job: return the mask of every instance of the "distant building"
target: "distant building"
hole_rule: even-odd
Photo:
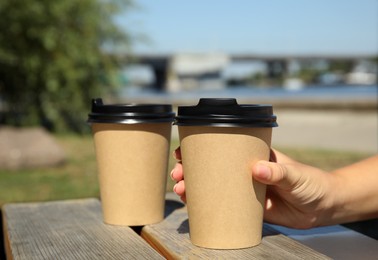
[[[365,60],[360,60],[355,66],[352,72],[348,73],[346,76],[346,83],[349,84],[366,85],[370,85],[377,84],[377,77],[378,71],[377,64],[371,61]]]
[[[221,53],[181,53],[173,55],[169,67],[170,65],[168,76],[167,90],[170,92],[175,92],[183,90],[204,89],[219,89],[225,87],[225,82],[221,75],[223,70],[230,62],[228,55]]]
[[[287,90],[294,91],[300,90],[304,88],[305,86],[305,84],[303,80],[299,78],[286,78],[283,83],[283,88]]]

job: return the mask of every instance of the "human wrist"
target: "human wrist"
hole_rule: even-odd
[[[329,224],[341,224],[360,220],[369,218],[368,213],[365,204],[365,197],[361,191],[362,187],[358,187],[358,185],[350,175],[345,173],[341,171],[336,171],[329,174],[333,181],[333,190],[332,201],[330,209],[332,213]]]
[[[325,204],[325,212],[327,212],[323,221],[323,225],[331,225],[338,224],[344,222],[348,211],[346,207],[347,205],[348,192],[345,187],[347,186],[347,181],[344,177],[332,172],[327,174],[328,179],[328,195]]]

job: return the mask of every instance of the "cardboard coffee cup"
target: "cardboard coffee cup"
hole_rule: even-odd
[[[160,222],[164,216],[164,206],[171,131],[171,127],[174,116],[171,105],[104,105],[101,99],[94,99],[92,103],[92,110],[87,121],[91,124],[94,139],[98,169],[99,182],[104,222],[108,224],[134,226],[150,224]]]
[[[178,114],[174,123],[178,126],[185,182],[190,234],[190,238],[193,244],[202,247],[217,249],[233,249],[251,247],[257,245],[261,242],[266,186],[252,179],[251,169],[256,161],[269,159],[272,130],[277,124],[271,105],[238,105],[235,99],[200,99],[198,106],[183,106],[178,108]]]

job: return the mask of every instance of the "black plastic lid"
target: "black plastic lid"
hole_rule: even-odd
[[[92,100],[92,110],[88,117],[88,123],[118,123],[123,124],[146,123],[173,122],[175,113],[171,111],[173,106],[165,104],[120,104],[104,105],[101,98]]]
[[[276,117],[273,113],[272,105],[244,104],[239,105],[234,98],[225,99],[211,98],[201,98],[197,106],[179,106],[177,115],[174,124],[180,126],[207,126],[230,127],[277,127]]]

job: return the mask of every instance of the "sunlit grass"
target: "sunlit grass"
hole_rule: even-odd
[[[65,136],[56,138],[66,152],[67,156],[67,162],[63,165],[51,168],[46,168],[26,170],[10,171],[0,171],[0,204],[12,201],[37,201],[63,199],[73,198],[98,196],[98,188],[96,170],[96,163],[93,144],[90,136],[78,137],[80,136]]]
[[[51,168],[10,171],[0,170],[0,205],[9,202],[19,202],[38,201],[55,200],[90,197],[99,197],[99,189],[97,179],[97,172],[93,141],[91,136],[80,136],[71,135],[67,136],[56,136],[57,140],[65,150],[67,155],[67,162],[63,165]],[[278,149],[302,162],[310,164],[327,170],[331,170],[351,163],[367,156],[367,154],[351,152],[344,152],[323,150],[305,149],[298,149],[279,147]],[[168,174],[175,164],[174,158],[170,155]],[[167,187],[167,191],[171,191],[174,183],[168,176]],[[173,140],[171,144],[171,154],[178,145],[178,140]]]

